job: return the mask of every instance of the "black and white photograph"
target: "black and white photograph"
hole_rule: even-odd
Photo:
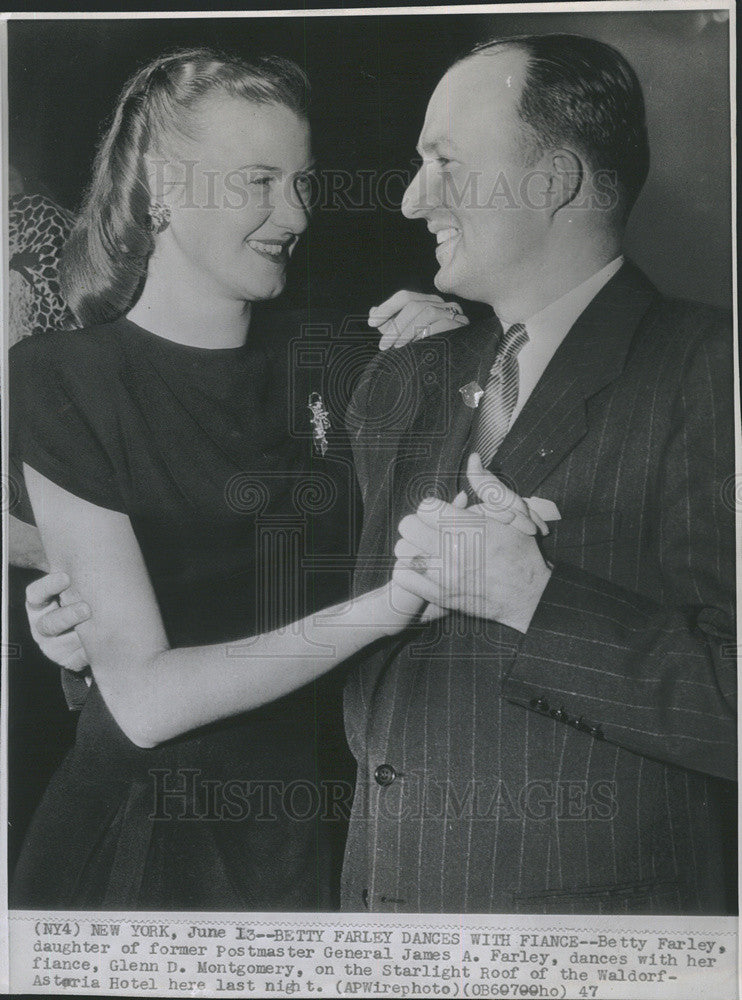
[[[734,259],[734,9],[728,5],[590,3],[313,12],[5,16],[4,521],[5,536],[4,795],[11,993],[106,995],[263,995],[250,970],[274,977],[274,995],[399,995],[724,998],[736,984],[737,851],[737,530],[742,513]],[[278,954],[259,967],[245,924],[219,925],[217,914],[299,920]],[[84,913],[109,929],[117,914],[136,918],[123,966],[75,922]],[[582,936],[543,938],[563,922]],[[480,941],[467,925],[499,930]]]

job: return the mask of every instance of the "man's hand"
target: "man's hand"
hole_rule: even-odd
[[[470,456],[467,470],[469,481],[482,502],[467,509],[430,498],[420,504],[415,514],[403,518],[399,526],[400,537],[395,548],[397,558],[393,578],[399,586],[435,605],[477,617],[492,619],[525,633],[552,573],[537,545],[536,534],[548,530],[520,497],[482,468],[477,454]]]
[[[412,292],[405,290],[400,290],[380,305],[371,308],[368,321],[369,325],[378,329],[381,334],[379,349],[385,350],[391,347],[399,348],[410,342],[447,331],[451,329],[468,325],[469,321],[456,302],[447,302],[437,295]]]
[[[26,610],[32,637],[46,657],[66,669],[76,672],[82,672],[89,666],[86,654],[74,627],[90,618],[90,609],[88,605],[78,600],[69,589],[71,581],[65,573],[52,573],[33,582],[26,588]]]

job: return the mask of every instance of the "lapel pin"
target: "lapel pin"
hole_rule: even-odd
[[[328,446],[326,432],[331,426],[329,415],[324,406],[322,398],[320,394],[314,392],[309,395],[308,405],[311,415],[310,419],[313,429],[313,439],[316,450],[323,458],[327,450]]]
[[[542,448],[538,451],[538,455],[541,460],[545,460],[548,456],[552,454],[552,449]]]
[[[461,394],[465,405],[473,409],[477,408],[484,391],[475,380],[459,388]]]

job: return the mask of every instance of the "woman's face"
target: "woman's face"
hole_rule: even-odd
[[[167,274],[188,282],[190,288],[206,296],[215,295],[243,301],[275,298],[284,288],[287,262],[308,221],[307,202],[311,167],[310,136],[307,122],[282,105],[258,105],[239,98],[216,97],[206,100],[201,109],[198,139],[181,143],[177,154],[164,158],[151,157],[150,188],[156,201],[164,201],[171,209],[171,224],[156,237],[154,256]]]

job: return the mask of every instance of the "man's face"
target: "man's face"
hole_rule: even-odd
[[[452,68],[442,79],[431,97],[419,143],[423,164],[405,193],[401,210],[409,218],[424,218],[439,242],[435,253],[440,266],[434,282],[440,291],[492,304],[511,294],[528,276],[544,239],[545,213],[534,207],[539,204],[538,176],[526,167],[517,110],[526,68],[526,54],[512,48],[473,57]]]

